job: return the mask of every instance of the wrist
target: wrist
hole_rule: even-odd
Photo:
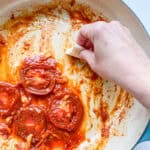
[[[132,73],[127,75],[125,78],[125,82],[123,82],[122,86],[128,91],[138,100],[142,103],[142,104],[150,109],[150,60],[146,60],[148,61],[144,61],[146,62],[142,64],[144,65],[138,66],[137,67]]]

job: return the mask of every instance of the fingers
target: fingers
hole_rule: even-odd
[[[81,34],[79,34],[77,41],[77,43],[86,49],[88,49],[93,50],[93,46],[94,47],[92,42],[86,38]]]
[[[86,48],[87,49],[93,49],[94,38],[97,34],[97,30],[101,30],[101,28],[105,23],[106,25],[106,23],[102,21],[98,21],[100,22],[97,22],[85,25],[81,28],[77,39],[77,43],[82,46]]]
[[[82,46],[86,49],[93,49],[93,44],[90,39],[86,36],[87,35],[82,33],[83,31],[81,30],[84,30],[84,27],[82,28],[81,29],[78,36],[77,41],[78,44]],[[86,32],[87,32],[87,31],[86,30]]]
[[[84,60],[89,64],[92,69],[93,69],[93,68],[95,64],[95,57],[94,52],[93,52],[89,50],[83,50],[82,52],[81,50],[79,57]]]
[[[93,43],[93,35],[94,37],[93,28],[95,23],[90,24],[86,25],[85,25],[81,28],[78,36],[77,43],[81,45],[82,46],[86,46],[86,43],[91,43],[89,42]]]

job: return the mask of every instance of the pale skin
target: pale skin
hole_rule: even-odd
[[[90,65],[91,69],[95,72],[100,76],[108,80],[115,82],[128,91],[138,100],[146,107],[150,110],[150,60],[141,47],[136,41],[127,27],[123,26],[119,21],[113,21],[109,23],[103,22],[97,22],[83,26],[80,31],[78,36],[77,43],[86,49],[80,53],[80,58],[85,60]]]

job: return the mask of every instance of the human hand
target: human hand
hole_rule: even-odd
[[[138,44],[133,37],[127,27],[123,26],[120,22],[114,21],[109,23],[103,22],[98,22],[86,25],[81,28],[77,41],[77,43],[86,49],[80,53],[80,58],[81,58],[88,62],[92,70],[102,77],[117,83],[132,93],[137,98],[143,98],[145,93],[141,89],[150,88],[150,78],[149,80],[150,73],[150,64],[149,60],[147,56],[143,50]],[[146,105],[148,104],[143,103]],[[150,107],[150,101],[149,104]]]
[[[122,77],[127,76],[131,74],[139,69],[143,69],[138,65],[146,65],[146,60],[148,59],[146,55],[142,49],[137,43],[132,36],[130,32],[127,28],[116,21],[113,21],[109,23],[103,22],[98,22],[91,24],[86,25],[81,28],[78,38],[78,44],[84,47],[85,47],[86,50],[81,52],[79,57],[87,61],[93,71],[94,71],[99,75],[109,80],[112,80],[120,83]]]

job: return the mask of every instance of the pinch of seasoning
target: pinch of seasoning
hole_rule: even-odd
[[[11,18],[9,19],[14,20],[15,18],[15,16],[12,12]]]
[[[30,43],[26,42],[24,44],[24,48],[23,46],[24,50],[29,50],[30,46],[31,46]]]

